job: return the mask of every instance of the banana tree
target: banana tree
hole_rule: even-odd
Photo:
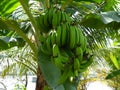
[[[35,58],[35,62],[37,62],[37,75],[36,90],[41,90],[45,89],[47,90],[51,89],[56,90],[76,90],[78,78],[80,73],[84,72],[87,68],[92,62],[92,58],[90,54],[89,45],[93,48],[96,44],[98,49],[98,43],[102,46],[105,44],[104,41],[99,39],[100,35],[106,41],[106,35],[110,36],[111,38],[113,32],[117,34],[117,30],[119,27],[119,15],[118,11],[114,11],[114,7],[119,3],[115,0],[97,0],[99,1],[92,0],[88,0],[84,1],[80,0],[50,0],[52,1],[46,0],[36,0],[36,2],[27,0],[25,1],[21,0],[17,1],[17,0],[12,1],[4,0],[5,1],[1,1],[1,10],[0,15],[1,15],[0,20],[0,27],[1,35],[2,37],[0,38],[1,42],[0,50],[4,50],[8,49],[12,47],[21,45],[22,48],[26,42],[30,47]],[[16,41],[12,41],[11,42],[10,37],[14,36],[15,40]],[[87,47],[87,43],[86,39],[88,39],[88,45]],[[99,32],[100,32],[96,37],[95,35]],[[22,7],[22,15],[21,12],[21,5]],[[80,67],[79,64],[80,62],[82,62]],[[23,44],[20,44],[22,40]],[[113,11],[108,11],[112,9]],[[116,29],[114,30],[110,31],[112,30],[110,29]],[[106,19],[109,18],[110,20]],[[21,27],[24,26],[25,24],[25,27]],[[20,38],[19,42],[19,39],[16,38]],[[10,6],[13,5],[12,7]],[[96,22],[101,22],[99,23]],[[81,61],[78,60],[83,60]],[[72,80],[70,79],[73,78]]]

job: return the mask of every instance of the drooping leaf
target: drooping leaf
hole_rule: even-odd
[[[96,14],[89,14],[85,17],[84,17],[80,23],[80,25],[83,25],[85,27],[95,28],[98,29],[106,27],[105,26],[105,24],[101,21],[99,16]],[[98,24],[98,22],[99,22],[99,23]]]
[[[117,71],[114,71],[107,75],[106,79],[110,79],[119,75],[120,75],[120,70],[115,70]]]
[[[42,72],[45,79],[49,86],[53,88],[54,89],[58,86],[58,82],[61,75],[60,69],[59,69],[50,61],[51,57],[47,56],[44,54],[39,50],[38,57],[38,63]]]
[[[108,12],[102,12],[99,14],[101,18],[102,21],[106,24],[113,22],[120,22],[120,16],[118,12],[114,11],[110,11]]]
[[[98,14],[94,14],[93,12],[93,14],[89,14],[87,15],[81,20],[80,25],[84,25],[82,26],[87,27],[98,29],[109,28],[109,27],[114,29],[118,29],[119,28],[120,20],[119,12],[111,11],[107,12],[102,12]]]

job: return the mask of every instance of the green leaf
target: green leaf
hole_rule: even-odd
[[[82,26],[87,27],[98,29],[104,28],[105,26],[105,24],[101,21],[99,16],[96,14],[89,14],[85,16],[80,23],[80,25],[84,25]],[[98,22],[99,22],[99,23],[98,24]]]
[[[114,71],[107,75],[106,79],[110,79],[119,75],[120,75],[120,70],[115,70],[117,71]]]
[[[0,11],[0,16],[8,16],[21,4],[17,1],[19,0],[1,0],[0,3],[0,8],[1,6]]]
[[[1,17],[0,18],[0,30],[8,30],[8,28],[4,21],[3,21]]]
[[[3,50],[8,49],[8,45],[6,41],[4,39],[0,38],[0,50]]]
[[[64,84],[65,90],[77,90],[77,84],[73,83],[68,81],[69,82],[65,82]]]
[[[110,58],[116,68],[119,69],[120,67],[115,55],[114,56],[111,52],[110,54]]]
[[[52,90],[66,90],[63,85],[58,85],[57,87]]]
[[[50,61],[51,59],[52,58],[44,54],[39,50],[38,55],[38,63],[42,72],[45,79],[49,86],[53,88],[54,89],[58,86],[58,82],[61,75],[61,73],[60,69],[59,69]],[[62,86],[61,87],[62,89]]]
[[[114,11],[114,10],[119,8],[119,5],[118,4],[120,3],[119,0],[103,0],[105,1],[102,8],[103,11],[110,11],[110,10]],[[118,7],[118,8],[116,7],[117,5]]]
[[[87,15],[81,20],[80,25],[83,25],[84,27],[88,27],[96,29],[109,28],[110,27],[111,28],[118,29],[119,28],[120,20],[119,12],[111,11],[107,12],[102,12],[99,14],[89,14]]]
[[[120,17],[118,12],[114,11],[110,11],[108,12],[102,12],[99,14],[101,18],[102,21],[106,24],[113,22],[120,22]]]

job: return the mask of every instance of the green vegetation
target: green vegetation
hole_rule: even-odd
[[[115,88],[119,88],[120,60],[120,29],[119,31],[120,25],[120,19],[119,15],[120,7],[119,9],[120,1],[118,0],[31,0],[15,0],[13,1],[5,0],[0,2],[0,52],[1,54],[0,58],[0,62],[7,61],[8,63],[8,66],[5,67],[1,75],[4,76],[10,74],[16,74],[20,76],[25,75],[28,71],[35,75],[37,75],[36,90],[77,90],[79,85],[84,85],[88,82],[96,80],[99,76],[98,74],[96,79],[90,76],[90,73],[99,71],[102,72],[103,76],[101,79],[109,79],[108,82],[110,83],[115,81],[114,85],[116,85]],[[104,65],[104,67],[101,71],[101,66],[99,65]],[[2,56],[4,53],[7,56]],[[9,64],[9,63],[10,61],[14,62]],[[15,69],[18,68],[18,70]]]

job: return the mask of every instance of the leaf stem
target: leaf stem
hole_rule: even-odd
[[[33,43],[29,40],[29,39],[23,32],[20,28],[17,22],[10,20],[6,20],[5,22],[8,27],[12,30],[16,31],[24,40],[28,43],[35,54],[36,56],[37,54],[37,50]]]
[[[39,41],[40,30],[37,25],[36,22],[30,11],[30,12],[29,5],[28,5],[28,2],[29,0],[19,0],[27,15],[27,14],[34,28],[33,32],[34,32],[35,38],[36,39],[36,43],[38,47],[40,45],[40,42]],[[35,31],[34,31],[35,30]]]

